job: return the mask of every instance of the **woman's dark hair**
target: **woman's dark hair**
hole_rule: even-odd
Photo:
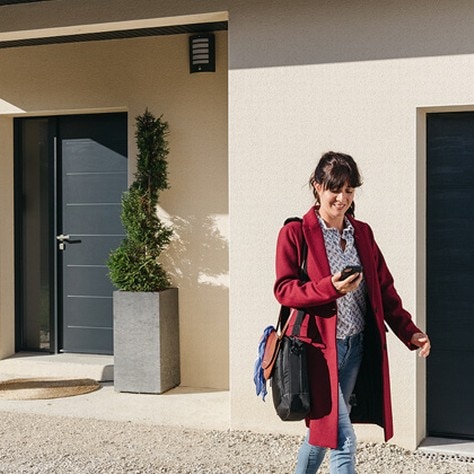
[[[314,184],[320,184],[325,189],[337,192],[348,182],[351,187],[356,188],[362,185],[362,180],[356,163],[350,155],[330,151],[323,154],[314,172],[310,177],[309,184],[315,197],[317,207],[319,204],[319,197]],[[354,201],[351,206],[346,212],[351,215],[354,215],[355,206]]]

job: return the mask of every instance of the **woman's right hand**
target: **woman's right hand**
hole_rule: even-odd
[[[343,273],[339,272],[332,276],[331,280],[333,285],[338,292],[343,295],[355,290],[359,286],[361,282],[363,277],[363,273],[358,273],[354,274],[343,280],[340,280],[342,274]]]

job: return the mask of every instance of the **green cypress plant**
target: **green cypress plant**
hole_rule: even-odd
[[[167,139],[168,129],[168,123],[162,120],[162,116],[157,118],[146,109],[144,113],[136,118],[137,168],[134,181],[122,198],[122,211],[121,218],[126,232],[126,236],[119,247],[111,253],[107,263],[111,280],[116,287],[123,291],[146,292],[156,292],[170,287],[170,281],[167,273],[159,262],[159,257],[164,248],[169,244],[173,232],[170,227],[162,223],[157,214],[156,208],[160,191],[168,189],[168,171],[167,156],[169,152]]]

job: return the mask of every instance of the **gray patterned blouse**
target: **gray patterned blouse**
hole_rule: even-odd
[[[326,251],[329,262],[331,273],[334,274],[342,270],[346,265],[360,265],[360,261],[358,253],[354,243],[354,229],[347,218],[344,219],[344,227],[342,237],[336,228],[328,228],[322,218],[318,215],[318,219],[323,233]],[[365,318],[367,307],[366,296],[367,290],[364,278],[357,289],[337,299],[337,310],[338,314],[336,336],[339,339],[343,339],[349,336],[360,333],[364,330]],[[341,238],[346,242],[344,251],[341,245]]]

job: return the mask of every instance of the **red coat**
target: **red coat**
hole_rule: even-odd
[[[305,308],[307,313],[300,334],[301,339],[311,343],[308,350],[312,405],[311,412],[306,422],[310,430],[309,444],[337,448],[338,402],[338,382],[336,332],[336,299],[341,296],[332,285],[329,264],[325,249],[324,238],[313,207],[303,218],[303,222],[290,222],[281,229],[277,242],[275,296],[282,305],[294,308]],[[375,423],[383,427],[386,441],[393,436],[393,429],[386,336],[386,323],[410,350],[418,348],[410,343],[413,334],[421,331],[414,324],[409,313],[403,309],[401,300],[394,287],[393,280],[382,254],[375,241],[371,228],[365,223],[349,217],[354,229],[355,242],[366,281],[369,301],[364,340],[364,356],[354,392],[355,402],[351,412],[352,422]],[[307,269],[310,281],[306,283],[299,282],[299,269],[302,235],[302,229],[308,246]]]

